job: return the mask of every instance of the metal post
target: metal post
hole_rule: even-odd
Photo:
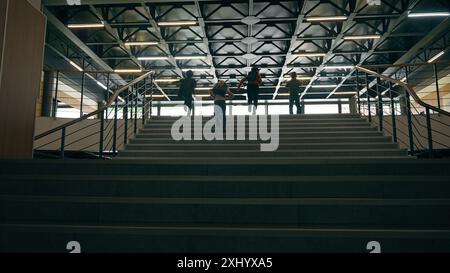
[[[405,90],[405,100],[407,115],[408,131],[410,155],[414,155],[414,140],[412,124],[412,117],[410,101],[410,97],[409,93]]]
[[[125,101],[125,105],[123,110],[124,112],[124,142],[125,146],[127,144],[128,132],[128,102],[129,96],[126,96]]]
[[[429,156],[432,157],[433,157],[433,147],[432,132],[431,123],[430,110],[427,106],[426,111],[426,120],[427,126],[428,140]]]
[[[377,84],[376,88],[378,100],[378,129],[381,133],[383,130],[383,106],[382,95],[380,91],[380,86],[381,82],[379,77],[377,77]]]
[[[142,111],[141,115],[142,121],[142,125],[146,124],[145,123],[146,117],[146,103],[147,97],[146,99],[147,93],[147,78],[145,78],[144,81],[144,90],[142,96]]]
[[[392,82],[389,82],[389,89],[391,105],[391,109],[392,127],[392,133],[393,141],[396,142],[398,141],[397,136],[397,131],[396,118],[395,103],[393,93],[392,87],[393,89]]]
[[[358,113],[361,114],[361,103],[360,98],[359,81],[359,74],[357,70],[356,73],[356,83],[357,97],[358,109]]]
[[[371,106],[369,90],[369,83],[368,74],[366,74],[366,90],[367,88],[366,92],[367,96],[368,112],[368,119],[370,123],[372,120],[371,110]]]
[[[60,150],[60,156],[63,160],[65,156],[65,143],[66,131],[66,127],[64,127],[64,129],[63,127],[61,131],[62,133],[61,137]]]
[[[118,98],[115,99],[114,113],[113,130],[113,155],[115,156],[117,153],[117,131],[118,113]]]
[[[338,113],[341,114],[342,114],[342,103],[340,99],[338,101]]]
[[[134,132],[135,136],[137,134],[137,130],[138,116],[137,111],[138,113],[138,90],[139,92],[138,87],[136,83],[135,92],[135,103],[134,120]]]
[[[104,158],[103,157],[104,145],[104,112],[106,111],[101,111],[100,116],[100,131],[99,154],[100,159]]]
[[[439,86],[439,81],[437,69],[437,65],[435,64],[433,65],[434,71],[435,80],[436,88],[437,104],[437,108],[441,109],[440,95]]]
[[[83,115],[83,110],[84,96],[84,92],[85,78],[85,74],[83,71],[82,76],[81,90],[80,107],[80,117],[84,116]]]
[[[56,118],[57,114],[58,102],[58,97],[59,79],[59,71],[56,72],[56,77],[55,92],[53,105],[52,112],[52,117]]]

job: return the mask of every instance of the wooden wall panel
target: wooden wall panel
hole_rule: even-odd
[[[0,87],[0,95],[2,100],[2,104],[0,108],[0,158],[32,158],[36,101],[38,97],[43,61],[43,53],[45,38],[45,17],[26,0],[2,0],[2,2],[8,2],[8,10],[6,16],[7,23],[3,42],[4,46]]]
[[[4,0],[0,1],[0,75],[1,73],[2,56],[3,50],[3,44],[4,34],[6,19],[7,1],[2,1]],[[1,82],[1,78],[0,80]]]

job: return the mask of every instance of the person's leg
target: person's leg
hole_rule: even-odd
[[[295,97],[295,103],[297,111],[297,114],[301,114],[301,112],[300,99],[298,93]]]
[[[289,114],[292,115],[293,115],[293,111],[294,99],[295,99],[293,95],[291,93],[289,100]]]
[[[259,93],[259,86],[255,86],[254,91],[254,100],[255,112],[257,107],[258,107]]]

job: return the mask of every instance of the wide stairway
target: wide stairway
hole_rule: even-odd
[[[173,141],[170,130],[175,118],[152,119],[114,160],[17,160],[0,161],[0,251],[67,252],[66,246],[69,241],[79,241],[83,252],[367,252],[366,246],[370,241],[380,242],[382,252],[423,252],[450,251],[450,160],[421,160],[410,157],[387,137],[378,132],[356,115],[280,116],[279,150],[272,152],[260,152],[260,141],[251,140],[205,141]]]

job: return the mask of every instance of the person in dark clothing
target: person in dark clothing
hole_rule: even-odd
[[[228,85],[223,81],[219,80],[213,87],[210,92],[211,97],[214,99],[214,105],[220,108],[223,115],[223,130],[225,133],[226,127],[226,100],[228,99],[232,99],[234,95],[230,90]]]
[[[292,116],[293,112],[293,107],[295,103],[297,114],[301,114],[300,97],[299,99],[301,88],[301,81],[297,79],[297,75],[296,72],[292,72],[294,73],[291,73],[291,79],[290,81],[286,83],[286,85],[289,89],[289,112]]]
[[[193,114],[194,103],[193,96],[195,93],[195,88],[197,87],[197,83],[193,78],[193,72],[190,70],[186,72],[186,78],[182,79],[180,82],[179,96],[180,96],[184,99],[184,103],[187,108],[187,115],[190,116],[192,112]]]
[[[259,68],[255,66],[253,66],[251,71],[246,77],[241,80],[238,86],[238,91],[240,90],[241,86],[245,84],[246,81],[247,83],[247,92],[249,108],[249,112],[251,112],[252,108],[252,104],[253,106],[253,114],[256,114],[256,110],[258,105],[259,91],[259,87],[262,83],[262,80],[259,72]]]

